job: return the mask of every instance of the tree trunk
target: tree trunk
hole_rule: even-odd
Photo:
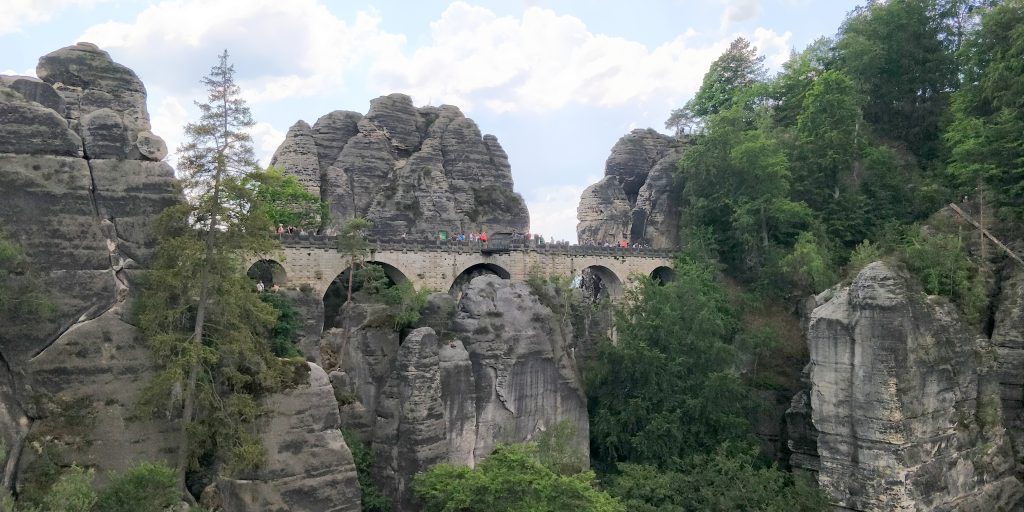
[[[214,184],[212,207],[205,243],[205,253],[201,273],[199,298],[194,329],[191,341],[194,352],[189,363],[189,370],[186,383],[180,428],[180,442],[177,471],[177,483],[182,495],[191,501],[194,501],[186,486],[186,476],[190,459],[190,443],[188,437],[188,428],[194,420],[195,410],[195,399],[198,374],[200,368],[198,354],[202,347],[206,312],[208,308],[210,291],[210,269],[215,253],[215,239],[217,228],[217,211],[219,204],[222,175],[226,165],[223,149],[217,160]]]
[[[762,238],[763,246],[766,252],[768,250],[769,246],[768,232],[765,208],[763,204],[760,209]]]

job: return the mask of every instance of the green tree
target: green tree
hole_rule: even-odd
[[[949,170],[961,190],[975,190],[974,194],[985,193],[1007,219],[1016,222],[1024,221],[1024,143],[1024,68],[1020,64],[1024,57],[1024,1],[1010,0],[991,9],[983,16],[981,28],[968,38],[963,49],[965,63],[963,87],[953,96],[953,120],[944,138],[951,151]]]
[[[327,222],[328,210],[326,203],[302,186],[294,175],[286,175],[282,169],[271,166],[265,173],[252,175],[252,179],[255,183],[255,198],[264,215],[268,217],[272,225],[294,226],[313,233],[318,230]]]
[[[574,510],[596,512],[616,512],[625,510],[619,502],[604,492],[597,489],[594,472],[586,472],[569,475],[561,475],[539,462],[535,445],[500,445],[495,451],[474,469],[462,466],[440,464],[415,477],[413,488],[424,512],[554,512]]]
[[[783,64],[781,73],[771,81],[771,95],[775,103],[774,118],[777,125],[787,127],[796,125],[798,116],[803,109],[806,94],[822,74],[836,66],[835,40],[823,37],[816,40],[801,52],[792,54],[789,60]]]
[[[628,510],[635,512],[702,512],[707,511],[766,512],[811,512],[832,510],[827,498],[805,475],[796,475],[770,467],[761,467],[756,459],[756,450],[737,449],[733,446],[725,445],[706,455],[700,455],[679,464],[672,470],[663,471],[651,466],[625,464],[619,465],[620,473],[611,477],[609,493],[621,500]]]
[[[727,440],[748,439],[751,433],[747,416],[752,406],[748,390],[734,371],[736,352],[730,341],[738,328],[737,318],[717,278],[717,268],[701,259],[685,255],[676,261],[676,278],[663,286],[646,279],[630,292],[616,323],[617,342],[602,341],[593,362],[586,368],[592,459],[597,469],[612,470],[618,462],[642,463],[663,467],[677,460],[707,451]]]
[[[765,79],[764,56],[758,56],[756,48],[746,39],[739,37],[731,42],[729,48],[711,64],[708,72],[704,75],[701,87],[689,104],[690,109],[696,116],[707,117],[718,113],[732,104],[737,97],[737,91]]]
[[[801,293],[817,293],[834,284],[837,276],[835,271],[831,253],[827,247],[822,243],[811,232],[803,232],[798,237],[790,253],[781,260],[782,267],[796,290]]]
[[[196,465],[199,454],[216,454],[227,459],[227,471],[240,471],[262,462],[262,447],[251,426],[259,412],[257,397],[262,393],[280,388],[288,373],[270,351],[264,338],[277,317],[274,310],[252,293],[252,285],[242,269],[241,255],[269,251],[274,245],[270,238],[270,222],[257,206],[249,181],[257,170],[250,136],[243,130],[255,124],[234,80],[234,70],[225,51],[202,83],[208,88],[208,102],[198,104],[201,119],[184,127],[187,140],[179,149],[179,167],[188,202],[165,212],[157,226],[159,243],[136,306],[136,318],[162,371],[146,388],[140,406],[156,414],[180,414],[181,437],[177,465],[177,483],[186,499],[191,497],[185,489],[186,470]]]
[[[367,233],[372,226],[371,222],[364,218],[357,217],[349,220],[343,227],[337,239],[337,250],[349,258],[349,265],[347,289],[347,301],[351,302],[352,298],[354,278],[357,268],[361,267],[371,248],[366,238]]]
[[[840,196],[840,179],[852,173],[855,159],[859,156],[859,147],[863,145],[860,105],[853,82],[841,72],[833,70],[825,72],[815,80],[805,97],[802,110],[798,117],[797,127],[800,161],[799,165],[794,166],[797,171],[794,177],[797,196],[814,208],[819,209]]]
[[[769,113],[762,108],[751,110],[746,101],[737,103],[709,119],[707,131],[682,158],[680,168],[685,184],[683,195],[687,203],[684,225],[710,227],[716,236],[716,244],[724,261],[740,271],[752,271],[766,265],[776,244],[789,245],[809,219],[810,212],[805,205],[790,199],[790,164],[781,145],[771,130]]]
[[[865,120],[872,125],[883,139],[903,144],[919,158],[930,159],[938,155],[942,120],[948,104],[949,93],[957,84],[957,71],[953,54],[941,37],[947,24],[936,13],[935,2],[931,0],[895,0],[887,2],[872,2],[854,11],[841,28],[838,43],[841,65],[849,77],[854,80],[866,101],[863,110]]]
[[[674,111],[666,123],[666,128],[674,128],[679,132],[688,127],[699,125],[700,121],[720,112],[731,105],[739,97],[738,91],[764,80],[766,76],[764,57],[757,54],[757,49],[747,40],[741,37],[732,41],[728,49],[711,64],[708,72],[704,75],[701,87],[693,98],[683,107]]]

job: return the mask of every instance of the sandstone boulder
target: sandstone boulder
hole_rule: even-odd
[[[675,183],[676,168],[686,146],[686,140],[660,134],[652,129],[637,129],[624,136],[615,144],[605,165],[605,176],[597,183],[587,188],[582,194],[577,211],[577,236],[581,243],[590,244],[615,243],[625,238],[631,243],[640,243],[659,248],[673,248],[678,246],[678,226],[679,208]]]
[[[64,116],[66,110],[65,101],[56,91],[52,86],[34,77],[8,76],[0,75],[0,83],[21,94],[24,98],[37,103],[56,112],[59,116]]]
[[[285,510],[295,512],[357,512],[362,509],[360,491],[352,455],[339,429],[341,420],[328,375],[319,366],[309,363],[309,383],[265,398],[262,404],[269,415],[260,421],[259,431],[268,455],[267,463],[256,472],[235,478],[220,478],[216,485],[224,512],[244,512],[256,510]]]
[[[90,43],[81,42],[50,53],[40,58],[36,71],[38,77],[55,88],[64,99],[67,107],[65,115],[74,129],[79,130],[85,116],[98,110],[108,109],[120,116],[128,142],[133,145],[140,132],[151,130],[146,101],[146,89],[134,71],[113,61],[107,52]],[[136,149],[131,154],[138,154]]]
[[[67,121],[56,112],[38,103],[30,101],[14,90],[0,86],[0,117],[3,121],[0,125],[0,153],[35,155],[51,155],[73,157],[80,157],[82,153],[82,142],[80,137],[69,129]]]
[[[878,261],[864,268],[849,286],[812,312],[809,328],[811,406],[821,464],[817,480],[838,506],[856,511],[909,510],[1012,510],[1020,507],[1024,488],[1015,475],[1017,467],[1001,422],[995,382],[978,360],[989,348],[965,327],[954,308],[943,299],[924,296],[902,272]]]
[[[93,319],[76,323],[27,363],[31,386],[31,426],[27,434],[27,442],[35,448],[22,451],[18,472],[25,479],[39,471],[46,471],[49,464],[69,465],[73,462],[96,469],[101,479],[108,470],[122,472],[141,462],[162,462],[173,465],[172,457],[176,452],[177,425],[170,421],[136,417],[135,410],[138,394],[155,374],[153,363],[136,327],[126,322],[127,306],[120,303]]]
[[[522,198],[514,192],[508,157],[494,136],[482,135],[477,125],[454,106],[416,108],[407,95],[393,94],[373,100],[366,117],[354,112],[336,111],[321,117],[312,128],[302,121],[295,124],[276,153],[273,162],[297,177],[329,204],[333,223],[327,231],[336,231],[349,217],[362,216],[374,221],[374,231],[381,236],[429,237],[438,230],[456,231],[523,232],[528,229],[529,215]]]

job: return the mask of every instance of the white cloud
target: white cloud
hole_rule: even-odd
[[[168,94],[195,98],[199,92],[196,77],[204,76],[220,51],[229,47],[246,100],[256,103],[342,91],[350,80],[366,80],[373,93],[407,92],[419,103],[453,103],[468,112],[479,105],[497,112],[553,110],[571,105],[615,107],[655,100],[665,110],[682,103],[699,87],[704,71],[736,35],[744,35],[754,41],[774,65],[789,56],[789,35],[759,27],[754,34],[734,34],[712,42],[697,43],[699,34],[691,28],[652,49],[634,40],[591,32],[581,19],[536,6],[527,7],[520,16],[500,16],[486,8],[455,0],[430,27],[430,37],[420,46],[408,49],[405,35],[385,32],[377,12],[360,12],[351,20],[339,19],[319,0],[251,0],[243,3],[226,0],[162,0],[142,10],[131,23],[109,22],[88,28],[79,39],[96,43],[136,70],[148,84],[159,84]],[[758,4],[745,0],[738,0],[729,7]]]
[[[250,102],[261,102],[320,93],[337,88],[344,83],[346,72],[389,47],[398,47],[404,40],[403,36],[387,34],[378,27],[380,20],[375,14],[361,12],[350,22],[338,19],[321,3],[315,0],[250,0],[243,2],[224,0],[164,0],[142,10],[131,23],[109,22],[93,26],[85,30],[80,39],[89,41],[115,52],[122,61],[131,63],[146,81],[155,81],[178,93],[189,92],[198,85],[194,77],[203,76],[215,62],[216,55],[227,48],[239,74],[237,78]]]
[[[275,128],[271,124],[264,122],[259,122],[249,130],[253,140],[256,154],[261,166],[265,167],[269,166],[270,160],[277,148],[285,138],[286,133]]]
[[[176,150],[184,140],[183,127],[190,118],[189,112],[180,100],[174,97],[166,97],[158,101],[156,109],[151,109],[151,123],[153,133],[163,138],[168,147],[169,153],[166,160],[172,167],[176,167]]]
[[[51,19],[60,12],[71,7],[89,7],[108,0],[4,0],[0,17],[0,35],[21,32],[27,27],[45,22]]]
[[[547,240],[566,240],[576,243],[577,204],[582,193],[588,184],[598,181],[599,176],[590,176],[585,179],[587,184],[581,185],[571,184],[547,186],[535,189],[526,194],[526,200],[531,218],[531,232],[542,234]]]
[[[480,104],[496,111],[547,111],[573,104],[613,107],[657,100],[662,103],[679,104],[696,91],[709,64],[723,52],[736,34],[709,44],[695,44],[697,33],[689,30],[652,49],[638,42],[591,32],[580,19],[538,7],[528,7],[520,17],[500,16],[485,8],[458,1],[447,8],[438,20],[431,23],[431,40],[407,55],[397,46],[385,47],[371,71],[371,78],[378,92],[402,91],[412,94],[418,102],[453,103],[468,111]],[[780,34],[768,29],[758,29],[754,36],[745,35],[761,44],[758,48],[773,55],[776,51],[788,57],[790,33]]]
[[[761,16],[762,11],[761,0],[719,0],[726,6],[721,18],[721,30],[726,31],[732,24],[755,19]]]

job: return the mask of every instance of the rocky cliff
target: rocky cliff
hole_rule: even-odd
[[[151,374],[151,365],[134,326],[127,320],[125,300],[130,290],[133,270],[143,263],[154,246],[149,225],[158,213],[181,198],[171,167],[160,161],[167,152],[163,141],[150,132],[144,85],[131,70],[112,61],[107,53],[86,42],[41,57],[37,69],[38,78],[0,76],[0,188],[5,194],[0,206],[0,220],[8,237],[21,244],[57,309],[51,319],[22,319],[32,330],[0,329],[0,347],[5,375],[0,380],[0,431],[9,451],[4,477],[7,484],[30,482],[32,477],[73,461],[103,470],[123,470],[139,460],[161,460],[167,456],[173,425],[166,422],[129,420],[135,391]]]
[[[178,428],[173,418],[151,420],[133,414],[136,394],[155,373],[151,358],[128,312],[132,283],[142,271],[155,243],[151,226],[160,211],[183,200],[172,169],[160,160],[167,154],[164,142],[150,131],[145,87],[133,71],[112,61],[108,54],[91,44],[81,43],[42,56],[37,67],[38,77],[0,77],[0,205],[0,222],[7,236],[23,248],[56,310],[50,318],[16,318],[17,325],[0,327],[0,458],[0,481],[21,493],[43,492],[63,467],[73,463],[96,469],[101,483],[109,471],[123,471],[140,462],[170,462],[177,451]],[[338,406],[325,371],[311,366],[309,383],[264,399],[268,413],[260,428],[272,462],[244,480],[220,478],[215,495],[225,511],[284,509],[296,511],[359,511],[360,493],[352,458],[339,429]]]
[[[678,246],[678,203],[674,193],[673,183],[678,162],[686,146],[684,140],[661,134],[652,129],[637,129],[622,137],[613,147],[605,165],[605,175],[601,180],[584,190],[578,206],[577,236],[581,244],[615,243],[625,238],[631,243],[647,244],[657,248],[670,248]]]
[[[493,135],[482,135],[477,125],[456,107],[448,105],[416,108],[407,95],[392,94],[374,99],[366,116],[354,112],[336,111],[323,116],[312,126],[301,120],[289,129],[286,139],[276,151],[271,163],[296,176],[306,187],[330,206],[331,224],[326,230],[336,230],[352,217],[361,216],[374,222],[374,231],[383,236],[430,236],[440,230],[452,232],[486,231],[493,232],[527,231],[529,227],[529,214],[522,198],[514,192],[510,167],[506,153]]]
[[[572,330],[522,284],[487,275],[472,279],[458,299],[442,294],[433,294],[420,327],[400,340],[395,332],[380,325],[379,305],[348,306],[350,334],[337,327],[326,332],[324,342],[343,355],[331,377],[339,393],[349,427],[371,442],[375,458],[374,476],[382,490],[394,496],[397,510],[409,510],[410,484],[414,474],[442,461],[473,466],[490,454],[498,443],[523,442],[563,421],[575,428],[574,448],[586,455],[589,435],[586,403],[574,357]]]
[[[947,300],[923,295],[902,272],[880,261],[865,267],[848,287],[840,289],[812,312],[807,332],[810,351],[810,415],[816,435],[816,450],[821,462],[817,480],[842,509],[862,511],[925,510],[1018,510],[1024,497],[1024,487],[1016,477],[1018,465],[1001,417],[997,353],[985,338],[971,333]],[[807,412],[807,403],[798,395],[790,414],[798,419]],[[804,455],[813,451],[803,446]]]

